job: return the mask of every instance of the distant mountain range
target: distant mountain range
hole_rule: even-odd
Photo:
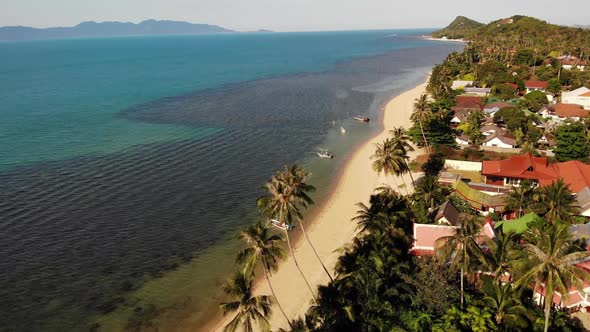
[[[41,29],[37,28],[17,26],[0,27],[0,41],[36,40],[49,39],[76,38],[103,37],[128,36],[155,35],[190,35],[235,32],[219,26],[204,24],[194,24],[186,22],[147,20],[140,23],[106,22],[101,23],[93,22],[85,22],[73,27],[61,27]]]

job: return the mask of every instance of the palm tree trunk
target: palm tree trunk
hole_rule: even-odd
[[[410,170],[408,165],[406,160],[406,168],[408,171],[408,175],[409,173],[412,183],[413,188],[414,186],[415,180],[414,180],[411,170]]]
[[[285,228],[287,242],[289,249],[295,264],[306,284],[311,294],[312,298],[312,299],[317,306],[317,300],[311,286],[308,281],[300,267],[297,260],[292,247],[291,244],[288,232]]]
[[[281,305],[275,293],[274,289],[270,280],[266,266],[265,267],[263,263],[263,268],[264,274],[272,294],[282,314],[283,314],[289,325],[290,327],[291,325],[291,323],[289,319]]]
[[[423,128],[422,121],[420,118],[419,123],[420,127],[424,142],[426,151],[429,152],[429,148],[426,137],[425,136],[424,130]]]
[[[402,180],[402,181],[404,184],[404,188],[406,192],[406,193],[409,197],[409,191],[408,193],[407,185],[403,177],[403,173],[401,174],[400,175],[400,176]]]
[[[547,295],[549,294],[546,294],[545,302],[545,308],[544,313],[545,311],[545,317],[544,332],[548,332],[549,325],[549,321],[551,310],[552,299],[550,300],[547,299]]]
[[[299,223],[303,233],[306,239],[313,251],[318,260],[322,266],[324,270],[330,279],[330,281],[334,281],[333,278],[324,264],[316,250],[309,238],[307,234],[303,225],[303,223],[300,219]]]
[[[462,267],[460,272],[461,276],[460,284],[461,290],[461,308],[463,308],[464,302],[464,272]]]

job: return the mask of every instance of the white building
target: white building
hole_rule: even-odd
[[[562,103],[567,104],[575,104],[580,105],[586,110],[590,110],[590,89],[584,87],[568,92],[564,92],[562,95]]]
[[[472,86],[474,82],[472,81],[466,81],[454,80],[451,87],[453,90],[462,89],[466,88],[464,87]]]
[[[515,139],[510,137],[505,136],[494,133],[494,134],[487,136],[482,146],[492,147],[505,148],[515,148],[517,144]]]

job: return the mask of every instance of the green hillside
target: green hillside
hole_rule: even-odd
[[[476,21],[475,21],[463,16],[457,16],[451,24],[445,28],[432,34],[434,38],[440,38],[445,37],[453,39],[467,38],[479,28],[485,25]]]

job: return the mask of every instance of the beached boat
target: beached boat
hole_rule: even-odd
[[[371,120],[368,117],[356,116],[353,118],[357,121],[363,122],[367,122],[367,123]]]
[[[272,219],[271,221],[272,225],[278,228],[289,231],[293,229],[293,226],[289,224],[285,224],[285,223],[280,221],[276,219]]]
[[[340,130],[341,134],[345,134],[346,133],[346,129],[342,127],[340,127]]]
[[[320,152],[316,152],[316,153],[320,158],[333,159],[334,157],[334,155],[330,153],[326,150],[324,150]]]

